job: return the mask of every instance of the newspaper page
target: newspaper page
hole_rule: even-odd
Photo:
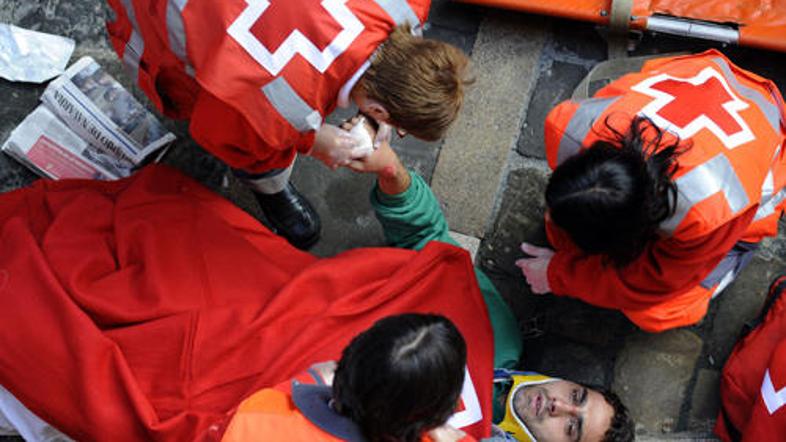
[[[75,132],[97,148],[120,159],[138,164],[150,153],[172,142],[176,138],[155,117],[97,63],[90,57],[83,57],[71,66],[67,71],[48,86],[41,100]]]
[[[9,138],[2,147],[5,152],[41,175],[52,179],[77,178],[105,180],[116,179],[130,175],[134,165],[133,163],[107,154],[81,138],[68,127],[44,105],[40,105],[16,128],[12,132]]]

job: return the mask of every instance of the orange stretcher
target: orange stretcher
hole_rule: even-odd
[[[523,11],[596,23],[618,29],[647,30],[669,34],[704,39],[786,52],[786,0],[457,0],[463,2]]]

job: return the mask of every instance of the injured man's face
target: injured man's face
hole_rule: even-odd
[[[552,382],[542,383],[521,388],[516,393],[512,403],[516,412],[538,442],[559,442],[563,441],[580,442],[592,442],[601,441],[604,435],[611,425],[614,409],[599,392],[569,381],[558,380]]]

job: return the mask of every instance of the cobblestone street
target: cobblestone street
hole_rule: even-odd
[[[786,222],[782,219],[779,237],[766,240],[752,262],[722,295],[711,303],[709,314],[697,325],[657,334],[642,332],[619,312],[597,308],[566,297],[532,295],[514,260],[522,256],[518,245],[525,240],[545,245],[543,194],[549,174],[543,147],[543,120],[549,110],[572,94],[574,88],[596,63],[606,58],[606,42],[592,25],[465,5],[444,0],[434,0],[426,35],[453,43],[471,55],[475,80],[460,117],[443,142],[427,143],[407,137],[393,141],[405,164],[425,177],[441,201],[452,230],[509,301],[519,320],[525,347],[521,368],[613,388],[628,406],[637,424],[638,441],[715,440],[711,430],[718,412],[720,372],[744,324],[757,315],[772,278],[786,270]],[[293,177],[300,190],[313,202],[323,221],[322,239],[311,252],[326,257],[351,248],[382,245],[384,240],[367,198],[373,178],[343,170],[333,172],[311,158],[298,159]],[[89,54],[143,102],[149,103],[131,82],[107,40],[104,25],[107,10],[102,0],[0,0],[0,20],[30,29],[68,36],[78,42],[72,61]],[[220,193],[261,220],[263,216],[252,195],[229,174],[227,167],[197,146],[188,136],[186,123],[164,121],[179,138],[162,162],[180,169]],[[36,107],[44,87],[0,81],[0,93],[6,100],[0,111],[0,139],[5,140],[22,119]],[[782,54],[742,48],[716,46],[740,66],[773,80],[786,92],[786,57]],[[712,45],[645,34],[631,55],[704,50]],[[8,191],[31,183],[37,177],[6,155],[0,155],[0,191]],[[334,123],[354,114],[352,109],[329,116]]]

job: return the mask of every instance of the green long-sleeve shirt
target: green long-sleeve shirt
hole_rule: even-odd
[[[388,195],[381,192],[377,186],[371,192],[371,203],[383,228],[386,239],[390,246],[419,250],[431,241],[440,241],[454,245],[458,245],[449,234],[447,223],[434,194],[422,178],[414,172],[410,172],[411,184],[407,190],[397,195]],[[522,344],[519,331],[515,317],[505,301],[489,279],[480,269],[476,268],[475,272],[479,286],[484,298],[492,325],[494,337],[494,366],[500,368],[515,368],[522,351]]]

